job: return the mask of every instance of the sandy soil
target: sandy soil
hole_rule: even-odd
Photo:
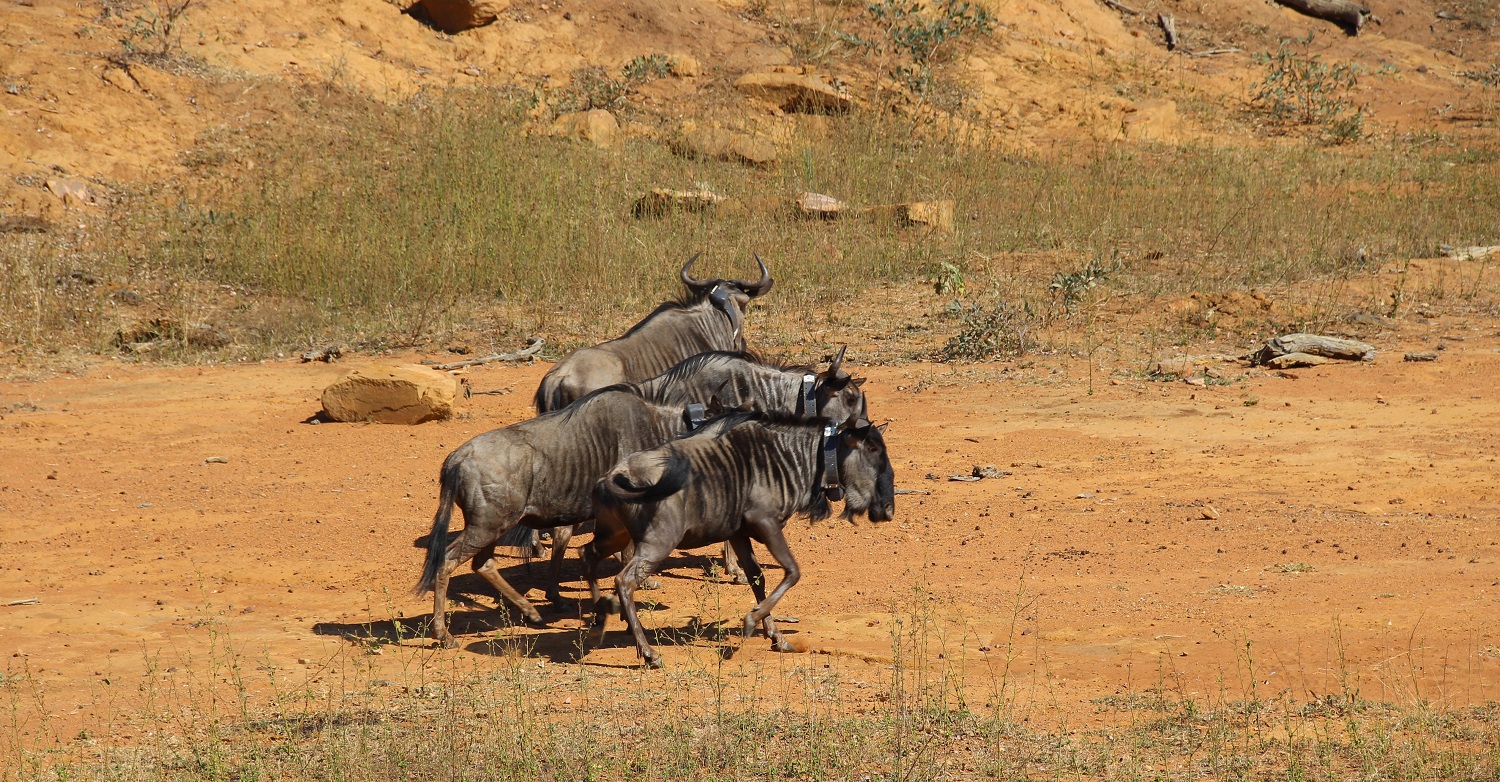
[[[888,437],[901,489],[896,520],[885,524],[793,521],[789,534],[806,574],[777,612],[797,616],[796,642],[828,656],[772,654],[759,638],[738,649],[738,665],[818,659],[875,682],[886,678],[894,619],[932,613],[929,662],[995,673],[1013,653],[1012,677],[1065,712],[1092,713],[1089,699],[1128,688],[1169,686],[1191,695],[1259,687],[1298,694],[1328,691],[1347,673],[1370,698],[1426,698],[1449,705],[1496,697],[1500,659],[1494,604],[1500,596],[1500,493],[1496,473],[1500,323],[1435,324],[1428,339],[1385,342],[1376,362],[1272,373],[1225,364],[1223,385],[1147,382],[1097,367],[1091,389],[1083,362],[1046,357],[1030,365],[935,366],[920,363],[868,371],[873,415],[892,420]],[[514,392],[472,397],[460,419],[411,427],[303,423],[317,410],[320,390],[346,366],[270,364],[152,369],[107,363],[82,375],[0,384],[0,644],[8,676],[27,676],[56,721],[84,723],[131,704],[143,675],[201,675],[229,643],[243,660],[335,687],[335,662],[365,647],[354,638],[390,639],[398,617],[415,626],[430,612],[430,599],[412,597],[442,457],[470,436],[529,415],[528,399],[545,366],[476,368],[468,376],[475,389]],[[465,573],[454,588],[474,599],[456,610],[462,648],[368,657],[375,675],[398,666],[502,665],[490,640],[508,620],[476,577]],[[707,588],[699,555],[675,560],[646,622],[663,630],[723,618],[735,625],[750,601],[744,587]],[[545,612],[551,626],[528,634],[537,660],[566,661],[579,624],[572,606]],[[582,664],[619,676],[635,661],[622,631]],[[1438,335],[1445,349],[1436,363],[1403,363],[1402,350],[1431,350]],[[540,602],[539,581],[516,559],[506,570]],[[1010,474],[969,484],[948,479],[991,464]],[[667,645],[668,666],[688,652]]]

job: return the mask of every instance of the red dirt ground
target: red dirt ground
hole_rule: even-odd
[[[936,623],[928,654],[932,662],[998,672],[1007,649],[1015,649],[1014,679],[1065,712],[1091,713],[1090,699],[1128,688],[1168,686],[1190,696],[1244,690],[1252,674],[1263,691],[1326,692],[1346,672],[1369,698],[1423,698],[1450,705],[1495,698],[1500,651],[1494,610],[1500,594],[1500,493],[1496,473],[1500,333],[1488,321],[1436,325],[1429,339],[1384,345],[1376,362],[1272,373],[1226,365],[1227,385],[1143,382],[1097,370],[1092,395],[1082,361],[964,367],[912,364],[868,371],[872,414],[892,421],[888,437],[900,488],[931,492],[898,496],[897,520],[885,524],[793,521],[789,535],[806,573],[776,613],[798,616],[797,643],[830,656],[773,655],[758,638],[733,655],[740,663],[833,662],[851,676],[880,681],[891,654],[891,628],[921,587]],[[333,686],[333,662],[363,647],[340,636],[390,633],[392,617],[425,618],[431,599],[411,597],[443,456],[476,433],[526,417],[530,392],[547,366],[474,368],[473,387],[515,393],[473,397],[457,420],[410,427],[302,423],[318,409],[318,395],[346,366],[278,364],[148,369],[110,362],[81,375],[0,385],[0,648],[9,676],[27,676],[56,720],[84,723],[129,705],[143,673],[206,671],[215,644],[231,643],[244,660]],[[750,598],[741,586],[706,591],[701,558],[689,557],[665,575],[649,625],[679,629],[694,615],[737,623]],[[475,576],[454,581],[478,602],[456,608],[463,649],[370,656],[374,676],[410,664],[500,666],[486,631],[506,621]],[[538,660],[565,660],[579,625],[575,612],[545,612],[553,627],[528,634]],[[635,660],[616,621],[608,645],[582,661],[606,676]],[[1010,474],[964,484],[945,478],[988,463]],[[1430,350],[1439,334],[1446,348],[1435,363],[1404,363],[1402,350]],[[508,570],[540,600],[538,585],[518,559]],[[666,661],[683,665],[686,651],[666,645]],[[1279,572],[1287,563],[1307,563],[1310,572]]]

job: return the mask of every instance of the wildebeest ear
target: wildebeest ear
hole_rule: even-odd
[[[887,422],[875,427],[875,430],[883,435],[885,432],[890,422]]]
[[[866,382],[867,378],[860,377],[858,378],[853,378],[850,382],[856,387],[860,387]]]

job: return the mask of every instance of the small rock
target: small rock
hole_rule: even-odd
[[[204,464],[226,464],[230,462],[229,457],[219,456],[211,456],[204,459]]]
[[[594,109],[588,111],[565,114],[558,117],[551,127],[549,134],[558,137],[565,137],[588,142],[599,148],[607,148],[615,145],[619,132],[618,120],[608,110]]]
[[[801,215],[811,218],[829,220],[837,218],[844,208],[844,204],[833,197],[817,193],[803,192],[798,195],[795,200],[796,206]]]
[[[1185,383],[1192,386],[1202,387],[1206,385],[1205,379],[1201,377],[1190,377],[1183,379]]]
[[[307,665],[311,664],[310,659],[306,658],[297,658],[296,662],[301,665]]]
[[[326,388],[322,396],[324,416],[332,422],[371,422],[409,425],[451,417],[459,384],[452,376],[418,365],[401,365],[377,365],[353,371]]]
[[[672,55],[672,63],[670,67],[671,75],[678,78],[693,78],[702,74],[702,66],[699,60],[690,55],[682,54]]]
[[[86,183],[80,180],[65,178],[52,178],[45,181],[45,186],[48,191],[68,205],[80,204],[85,205],[93,205],[97,203],[96,197],[91,191]]]
[[[995,479],[1003,477],[1011,473],[997,468],[993,465],[975,465],[971,471],[971,475],[981,478]]]
[[[93,576],[100,576],[104,575],[104,571],[97,569],[92,569],[88,571],[88,575]]]
[[[1202,509],[1201,516],[1203,520],[1216,520],[1220,518],[1220,514],[1218,510],[1211,505],[1207,505]]]
[[[636,218],[660,216],[670,211],[700,212],[709,211],[728,200],[725,196],[720,195],[706,189],[687,191],[660,188],[656,188],[638,198],[632,208],[632,213]]]
[[[1409,362],[1428,362],[1435,361],[1439,358],[1437,353],[1427,353],[1409,352],[1404,354],[1404,361]]]

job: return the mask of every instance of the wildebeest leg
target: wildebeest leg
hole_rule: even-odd
[[[750,520],[747,526],[756,533],[756,538],[762,541],[783,570],[784,574],[778,586],[745,617],[743,633],[746,638],[752,635],[756,624],[762,623],[776,650],[786,652],[795,651],[776,629],[771,617],[772,610],[788,589],[795,585],[800,578],[800,569],[786,542],[779,523],[775,520]]]
[[[732,546],[734,553],[742,564],[747,574],[747,583],[751,586],[757,605],[765,601],[766,597],[763,572],[753,555],[750,538],[746,537],[739,537],[726,542],[726,546]],[[778,649],[783,649],[785,643],[769,614],[761,623],[767,638],[771,639]]]
[[[563,601],[560,589],[560,582],[562,563],[568,548],[568,544],[577,526],[571,525],[555,527],[552,531],[552,545],[546,594],[547,598],[555,606],[560,607]]]
[[[587,648],[596,647],[602,643],[608,616],[615,611],[601,595],[598,584],[598,567],[604,559],[625,549],[631,543],[628,531],[623,527],[600,521],[596,523],[594,536],[590,543],[582,547],[580,554],[583,564],[584,576],[589,588],[594,612],[585,641]]]
[[[730,541],[726,541],[723,548],[723,554],[726,574],[730,576],[736,584],[749,584],[745,569],[741,567],[741,562],[754,561],[753,550],[744,555],[738,556]]]
[[[672,544],[648,539],[636,543],[635,554],[616,578],[616,590],[624,617],[635,638],[638,652],[649,668],[660,668],[663,664],[661,658],[649,644],[639,620],[632,595],[639,585],[676,547]]]
[[[539,625],[543,623],[540,615],[532,604],[506,581],[501,575],[494,557],[490,557],[475,571],[499,591],[502,597],[520,610],[528,623]]]
[[[614,554],[622,567],[634,556],[634,542],[627,542],[626,547]],[[644,590],[656,590],[661,588],[661,584],[659,580],[653,576],[649,576],[637,587]]]
[[[493,566],[493,545],[483,546],[470,543],[467,534],[462,534],[450,542],[445,551],[444,560],[439,567],[434,584],[434,607],[431,621],[432,635],[443,648],[454,648],[459,645],[447,628],[446,614],[447,589],[452,571],[464,560],[472,558],[476,571],[485,566]]]

